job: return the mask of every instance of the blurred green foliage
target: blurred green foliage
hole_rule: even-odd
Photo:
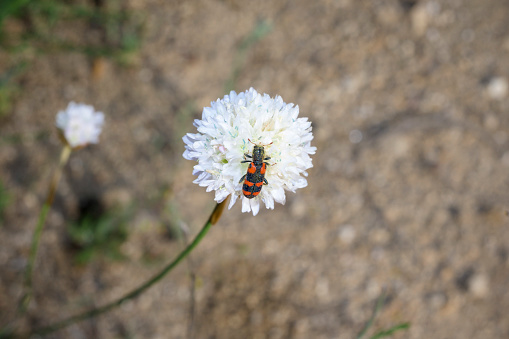
[[[362,339],[366,335],[368,331],[374,324],[376,318],[382,309],[386,301],[386,296],[383,292],[378,299],[371,317],[367,322],[361,332],[357,335],[357,339]],[[410,324],[408,321],[404,323],[400,323],[391,327],[388,329],[380,330],[376,333],[369,338],[371,339],[378,339],[388,337],[401,330],[405,330],[410,328]]]
[[[0,82],[0,118],[2,118],[7,115],[11,110],[13,97],[17,91],[17,87],[19,87],[15,84],[7,83],[1,84]]]
[[[100,214],[94,213],[86,214],[77,221],[69,225],[68,230],[71,246],[76,249],[75,260],[78,264],[86,264],[92,260],[105,257],[115,260],[120,260],[125,259],[120,250],[120,246],[128,239],[129,234],[128,223],[132,216],[132,208],[118,208]]]
[[[77,51],[89,55],[111,57],[120,61],[128,54],[136,51],[140,48],[145,19],[142,13],[128,10],[118,1],[109,0],[95,1],[85,5],[81,2],[52,0],[0,0],[0,42],[2,46],[12,52],[18,52],[26,48],[34,48],[39,52],[47,52],[56,50]],[[15,34],[7,34],[5,25],[8,18],[16,19],[21,27],[21,33]],[[64,34],[77,27],[84,30],[73,39],[71,34]]]
[[[377,333],[370,338],[371,339],[376,339],[388,337],[401,330],[405,330],[410,328],[410,323],[407,322],[405,323],[398,324],[386,330],[383,330]]]
[[[17,76],[23,72],[26,67],[26,62],[19,62],[10,68],[2,74],[0,74],[0,119],[8,115],[11,109],[12,101],[13,97],[19,92],[19,87],[14,80]]]
[[[26,6],[31,2],[37,2],[33,0],[0,0],[0,30],[2,29],[4,20],[10,16],[15,16]]]
[[[0,226],[2,226],[4,221],[4,213],[11,200],[11,197],[9,193],[2,182],[0,180]]]
[[[122,65],[128,65],[135,62],[140,48],[145,25],[145,16],[142,12],[129,10],[123,1],[117,0],[97,0],[93,1],[61,0],[0,0],[0,53],[3,53],[3,65],[0,65],[0,118],[7,115],[11,109],[12,102],[19,91],[18,79],[21,74],[28,69],[32,61],[40,54],[60,52],[74,52],[81,53],[94,58],[109,58]]]

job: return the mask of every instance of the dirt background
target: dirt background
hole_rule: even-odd
[[[21,88],[10,113],[1,120],[0,177],[11,197],[0,230],[0,325],[13,324],[31,237],[61,146],[54,129],[55,114],[72,100],[92,104],[107,115],[100,144],[71,154],[42,238],[35,277],[35,299],[26,318],[17,323],[24,329],[36,328],[122,296],[148,278],[179,252],[184,245],[167,231],[174,224],[189,230],[189,238],[199,230],[214,206],[212,194],[192,183],[192,163],[180,157],[185,148],[180,137],[193,130],[192,119],[201,117],[201,108],[225,94],[225,86],[236,72],[233,84],[238,92],[250,87],[296,104],[312,122],[317,150],[306,188],[288,196],[286,205],[252,215],[242,213],[239,203],[225,213],[186,263],[140,297],[103,316],[73,325],[47,338],[354,338],[372,314],[375,303],[385,289],[388,299],[369,333],[408,321],[411,329],[397,333],[393,338],[509,338],[509,230],[508,226],[509,114],[509,2],[502,0],[399,0],[177,1],[129,0],[125,6],[146,16],[142,45],[126,67],[108,58],[95,59],[82,53],[59,51],[37,55],[19,81]],[[135,206],[129,225],[129,239],[120,247],[125,260],[98,258],[85,265],[76,265],[65,227],[78,216],[80,204],[93,199],[107,210],[118,204]],[[75,39],[94,39],[90,26],[67,24],[55,33]],[[244,48],[247,40],[262,24],[269,28],[262,38]],[[0,50],[0,67],[6,67],[16,56]]]

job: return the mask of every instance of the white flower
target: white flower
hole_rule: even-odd
[[[60,130],[67,143],[73,148],[82,147],[92,143],[98,143],[98,138],[100,134],[104,120],[104,116],[102,112],[96,112],[92,106],[70,102],[65,111],[60,111],[56,117],[56,125]]]
[[[204,108],[201,120],[195,120],[194,125],[199,132],[195,134],[189,133],[182,138],[187,147],[182,157],[199,162],[194,167],[193,175],[199,176],[193,182],[207,188],[207,192],[215,190],[215,199],[219,204],[231,193],[230,209],[239,197],[242,199],[242,211],[258,214],[261,200],[268,209],[274,209],[274,202],[285,204],[285,190],[294,192],[299,188],[307,187],[306,170],[312,167],[310,155],[315,153],[316,149],[309,144],[313,138],[311,124],[307,118],[298,118],[299,108],[291,104],[286,104],[279,95],[273,98],[266,94],[262,95],[252,88],[247,91],[239,94],[233,91],[222,99],[211,103],[211,107]],[[241,178],[247,173],[248,163],[242,163],[245,153],[252,155],[254,144],[265,147],[265,157],[270,157],[265,175],[268,185],[263,185],[260,194],[254,198],[249,199],[243,196]]]

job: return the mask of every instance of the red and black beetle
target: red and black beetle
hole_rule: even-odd
[[[266,169],[270,164],[264,161],[271,159],[270,157],[265,157],[265,151],[264,146],[257,145],[255,144],[253,148],[252,155],[245,153],[245,160],[241,161],[242,164],[248,162],[250,163],[246,174],[240,179],[239,183],[244,182],[242,190],[245,197],[251,199],[257,196],[261,191],[263,185],[268,185],[268,182],[265,178]],[[253,160],[247,160],[247,158],[251,158]],[[250,142],[252,141],[248,139]]]

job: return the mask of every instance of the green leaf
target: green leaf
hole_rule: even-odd
[[[389,329],[385,330],[383,330],[372,336],[370,339],[377,339],[390,336],[396,332],[401,330],[405,330],[409,328],[410,327],[410,323],[406,322],[407,323],[402,323],[394,326]]]

